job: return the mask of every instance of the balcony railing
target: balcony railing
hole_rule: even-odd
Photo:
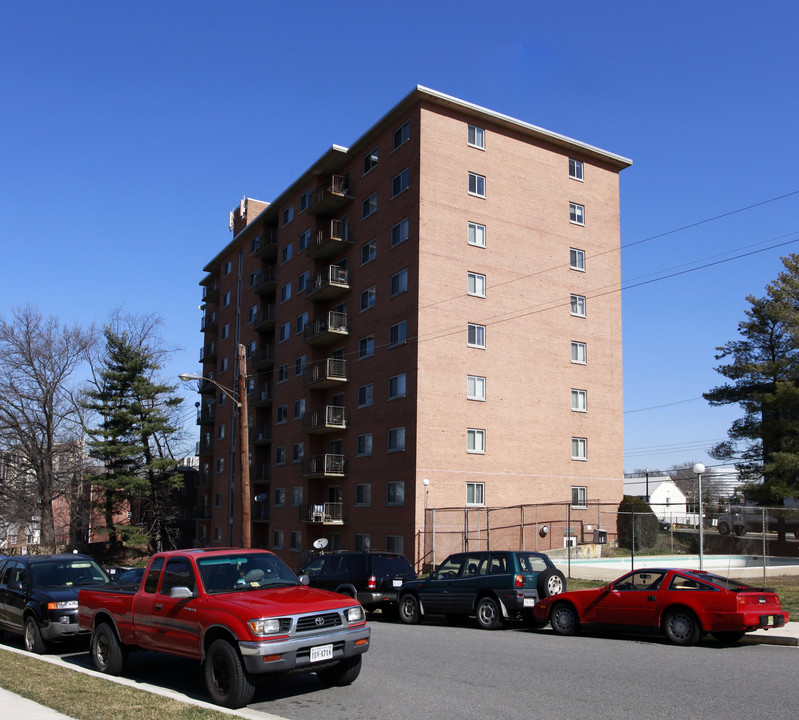
[[[326,358],[326,359],[308,364],[305,369],[303,375],[303,386],[318,389],[331,388],[342,384],[348,382],[347,367],[347,361],[343,359],[333,358]]]
[[[316,524],[334,524],[339,525],[344,524],[343,515],[343,503],[339,502],[326,502],[324,503],[304,505],[300,507],[299,518],[300,522]]]
[[[202,298],[204,303],[217,303],[219,299],[219,290],[217,282],[214,276],[209,275],[201,283],[203,287]]]
[[[198,381],[198,392],[201,394],[216,394],[216,388],[213,383],[206,379],[202,379]]]
[[[271,480],[271,464],[265,463],[253,465],[251,469],[251,481],[254,483],[269,483]]]
[[[319,188],[314,196],[308,209],[309,214],[320,216],[327,216],[339,214],[354,198],[354,189],[353,184],[348,175],[332,175],[324,186]]]
[[[333,220],[325,224],[318,232],[315,238],[312,238],[307,254],[312,258],[321,259],[335,255],[347,249],[353,242],[350,231],[351,229],[349,223],[341,220]]]
[[[253,322],[254,330],[259,331],[274,327],[276,320],[276,306],[271,303],[265,305],[257,312]]]
[[[251,358],[253,364],[256,368],[261,369],[272,366],[274,363],[274,347],[270,344],[264,344],[263,346],[257,347]]]
[[[273,399],[272,389],[272,385],[267,382],[254,390],[253,395],[250,401],[254,406],[259,407],[267,406],[271,404]]]
[[[196,424],[200,425],[209,424],[213,424],[215,419],[215,406],[208,404],[204,405],[198,410]]]
[[[344,455],[334,454],[325,454],[303,459],[302,464],[302,476],[310,478],[341,478],[346,476],[346,459]]]
[[[346,337],[349,333],[348,322],[348,317],[346,313],[334,311],[330,311],[321,318],[316,318],[306,325],[304,332],[304,341],[309,344],[314,345],[321,345],[333,343]]]
[[[260,425],[256,426],[250,427],[250,442],[256,445],[263,445],[271,443],[272,438],[271,431],[271,425]]]
[[[277,285],[277,272],[274,266],[271,266],[260,269],[258,277],[252,288],[253,292],[260,295],[267,294],[275,294]]]
[[[345,430],[347,426],[346,410],[344,407],[328,405],[322,408],[312,410],[302,414],[301,424],[302,432],[318,434],[327,433]]]
[[[269,227],[264,227],[264,230],[260,237],[253,243],[253,250],[256,257],[263,259],[274,259],[277,254],[277,234],[275,228]]]
[[[203,316],[201,322],[201,332],[217,333],[219,326],[218,313],[215,311],[206,312]]]
[[[325,272],[317,273],[313,279],[309,282],[306,295],[309,300],[318,301],[327,301],[333,299],[342,295],[349,291],[350,287],[349,278],[349,272],[346,268],[335,265],[330,265]]]
[[[270,519],[270,508],[268,504],[262,503],[256,503],[251,512],[251,517],[253,522],[268,522]]]
[[[201,363],[207,363],[216,362],[217,358],[217,352],[216,343],[212,342],[207,344],[201,349],[200,360]]]

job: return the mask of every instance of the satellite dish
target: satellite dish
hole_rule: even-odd
[[[260,493],[255,496],[254,501],[257,503],[263,503],[267,501],[269,496],[265,493]]]
[[[315,549],[321,550],[325,548],[328,544],[328,540],[325,538],[319,538],[312,543]]]

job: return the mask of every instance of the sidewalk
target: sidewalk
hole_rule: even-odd
[[[26,720],[73,720],[68,716],[60,713],[47,707],[0,688],[0,707],[5,708],[4,715],[8,717],[24,718]]]

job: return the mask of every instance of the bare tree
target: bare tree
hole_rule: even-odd
[[[6,507],[17,515],[17,521],[30,527],[31,523],[39,522],[40,542],[44,548],[54,548],[56,543],[53,502],[67,496],[75,481],[76,464],[82,457],[81,431],[71,388],[73,378],[95,341],[94,329],[64,324],[56,317],[45,317],[34,307],[14,308],[10,318],[0,317],[0,447],[11,459],[8,481],[0,484],[0,498]]]

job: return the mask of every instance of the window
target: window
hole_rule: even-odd
[[[359,359],[369,357],[374,354],[374,336],[369,336],[360,339],[359,344]]]
[[[305,328],[308,323],[308,312],[304,312],[296,317],[295,326],[295,334],[302,334]]]
[[[578,180],[583,181],[583,162],[569,157],[569,177]]]
[[[468,244],[479,247],[486,247],[486,230],[485,226],[477,223],[469,222],[468,225]]]
[[[409,188],[409,169],[406,168],[392,179],[392,198],[395,197]]]
[[[367,506],[371,505],[371,484],[369,483],[356,484],[355,505]]]
[[[582,250],[570,248],[570,268],[574,270],[585,271],[585,252]]]
[[[469,347],[482,348],[486,348],[486,335],[485,326],[476,324],[468,323],[468,332],[467,343]]]
[[[290,299],[292,294],[291,289],[291,281],[285,284],[281,287],[280,294],[280,299],[281,303],[286,301]]]
[[[305,231],[298,236],[298,252],[305,250],[308,246],[310,242],[311,233],[310,229],[306,229]]]
[[[290,533],[290,551],[300,551],[302,542],[302,535],[301,531],[292,530]]]
[[[408,289],[408,270],[406,268],[391,276],[390,281],[390,296],[392,297],[407,291]]]
[[[578,341],[571,341],[571,362],[577,364],[586,364],[587,358],[586,343]]]
[[[276,424],[281,424],[287,422],[288,416],[288,407],[285,403],[276,407]]]
[[[282,222],[284,226],[294,219],[294,210],[293,206],[291,206],[285,209],[284,209],[282,217]]]
[[[468,272],[467,277],[467,291],[469,295],[480,297],[486,297],[486,279],[485,275],[471,272]]]
[[[364,219],[375,213],[377,209],[377,193],[373,193],[363,200],[362,207],[362,219]]]
[[[284,534],[284,530],[273,530],[273,539],[272,545],[273,549],[283,549]]]
[[[573,486],[571,489],[572,500],[571,501],[572,506],[576,508],[587,508],[587,488],[583,486]]]
[[[224,263],[223,270],[223,276],[225,276],[229,275],[232,271],[232,262],[229,260]]]
[[[481,401],[485,401],[486,397],[486,377],[467,375],[467,399]]]
[[[363,174],[365,175],[375,167],[378,165],[378,160],[379,154],[377,146],[371,152],[366,154],[363,159]]]
[[[355,551],[362,552],[369,552],[371,548],[370,539],[370,535],[362,533],[356,533],[355,538]]]
[[[571,440],[571,456],[573,460],[579,460],[583,461],[587,460],[587,438],[573,437]]]
[[[570,203],[570,222],[575,224],[584,225],[584,206],[574,203]]]
[[[388,451],[401,451],[405,449],[405,428],[402,427],[388,429]]]
[[[227,371],[228,367],[228,358],[229,357],[225,356],[221,358],[220,363],[220,373],[223,373]]]
[[[486,191],[485,187],[486,181],[485,177],[475,173],[469,172],[468,177],[468,191],[470,195],[481,197],[486,197]]]
[[[376,239],[372,239],[361,247],[361,265],[365,265],[376,257],[377,251],[377,243]]]
[[[468,145],[481,149],[485,149],[485,129],[472,125],[468,125]]]
[[[468,482],[466,485],[466,505],[484,505],[484,492],[485,490],[484,483]]]
[[[304,291],[307,289],[310,277],[310,272],[311,271],[307,270],[298,276],[297,281],[297,292],[299,293]]]
[[[274,506],[285,506],[285,500],[286,496],[284,488],[276,488],[274,492]]]
[[[373,406],[374,389],[374,385],[370,383],[359,387],[358,390],[358,407]]]
[[[228,338],[229,336],[229,331],[230,327],[228,323],[226,323],[222,326],[221,335],[221,339],[223,340]]]
[[[375,303],[376,294],[376,290],[375,286],[372,286],[361,292],[360,297],[360,310],[363,311],[373,307]]]
[[[359,435],[358,434],[356,448],[356,456],[372,456],[372,433],[366,433]]]
[[[304,456],[304,442],[295,442],[292,446],[292,463],[300,463]]]
[[[467,452],[472,453],[485,454],[485,430],[479,429],[467,429]]]
[[[410,139],[410,121],[407,121],[395,131],[393,137],[393,149],[395,150],[398,148]]]
[[[402,536],[394,535],[386,535],[386,551],[394,553],[403,554],[404,552],[404,540]]]
[[[224,457],[220,457],[216,459],[216,474],[220,474],[224,472]]]
[[[257,317],[258,309],[258,305],[254,305],[249,308],[248,313],[248,323],[253,323]]]
[[[288,370],[288,363],[283,363],[278,366],[276,375],[277,383],[282,383],[287,381],[289,377]]]
[[[587,391],[579,389],[571,389],[571,409],[575,412],[587,412]]]
[[[400,374],[396,375],[389,378],[389,383],[388,398],[389,400],[401,397],[405,397],[406,393],[406,376],[404,372]]]
[[[276,448],[275,459],[275,465],[284,465],[286,462],[286,446],[279,446]]]
[[[386,486],[387,492],[386,501],[387,505],[404,505],[404,481],[389,481]]]
[[[305,398],[301,399],[295,400],[294,404],[293,419],[300,419],[305,412]]]
[[[405,320],[390,326],[389,341],[389,347],[394,347],[403,344],[407,341],[407,324]]]
[[[259,280],[260,276],[260,270],[253,270],[249,275],[249,287],[252,288],[256,286]]]
[[[409,235],[409,225],[408,218],[406,218],[401,221],[392,227],[391,232],[391,247],[394,247],[408,239]]]
[[[224,308],[230,305],[231,301],[231,295],[230,291],[226,291],[223,295],[223,300],[222,304]]]
[[[281,253],[281,263],[285,263],[292,258],[293,252],[293,246],[291,242],[289,242],[282,248]]]
[[[290,322],[286,322],[281,324],[279,328],[278,339],[279,344],[288,340],[290,336]]]
[[[570,297],[570,311],[572,316],[585,317],[586,315],[586,298],[583,296],[572,294]]]
[[[306,362],[306,356],[303,355],[295,359],[294,368],[294,373],[295,377],[302,375],[304,371]]]
[[[303,501],[303,486],[295,486],[291,488],[291,506],[298,506],[302,505]]]
[[[300,196],[299,207],[300,212],[305,211],[310,205],[311,200],[312,196],[312,190],[308,190]]]
[[[225,435],[225,426],[224,424],[220,424],[217,428],[217,440],[219,440],[224,439]]]

